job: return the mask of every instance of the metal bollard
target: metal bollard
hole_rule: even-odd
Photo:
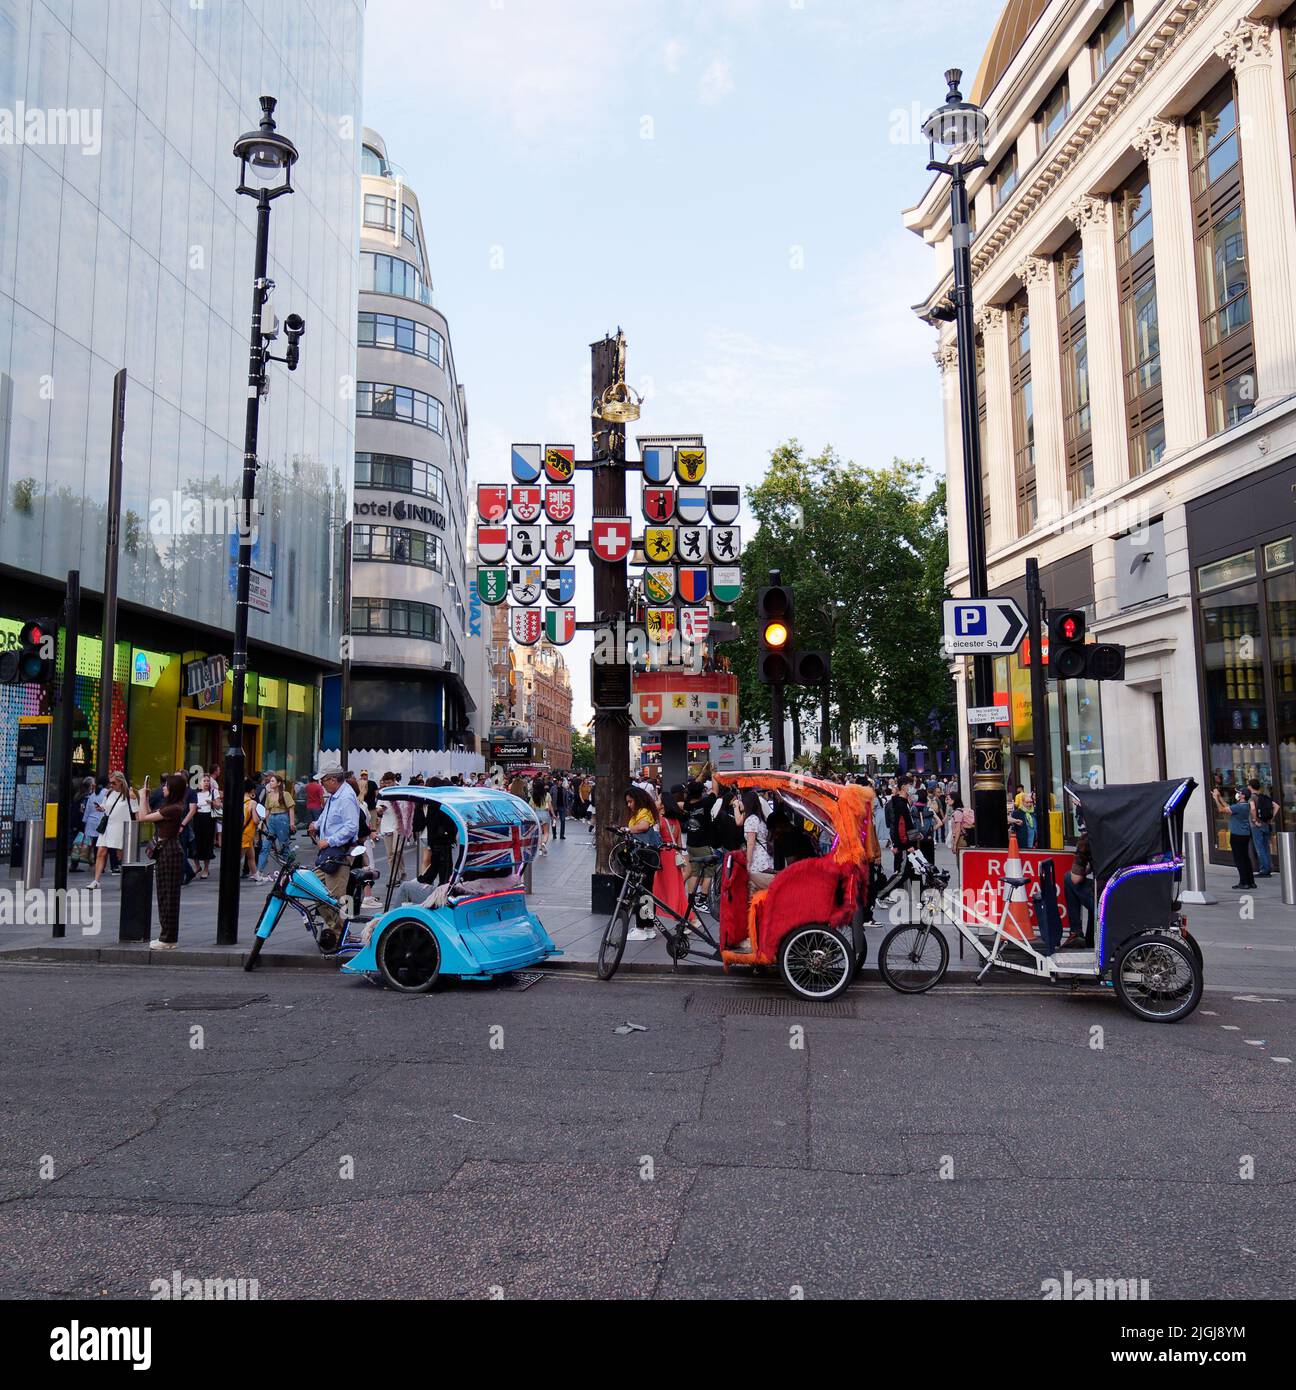
[[[40,888],[43,871],[44,849],[44,827],[40,821],[32,821],[25,824],[23,854],[22,881],[24,892]]]
[[[1284,906],[1296,906],[1296,831],[1282,831],[1276,835],[1282,898]]]
[[[140,823],[133,819],[125,824],[121,858],[123,865],[140,863],[139,847],[140,841]]]
[[[1207,892],[1205,869],[1204,838],[1202,832],[1190,831],[1184,834],[1184,884],[1179,900],[1184,903],[1207,905],[1215,903],[1219,900]]]

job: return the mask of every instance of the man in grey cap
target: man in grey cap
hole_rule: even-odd
[[[325,804],[317,821],[311,824],[309,832],[317,844],[318,851],[315,871],[335,899],[341,899],[345,893],[349,875],[349,851],[357,840],[362,809],[354,791],[344,779],[343,770],[338,766],[328,766],[317,774],[326,794]],[[334,919],[334,929],[340,931],[342,923],[339,917],[325,908],[320,910]]]

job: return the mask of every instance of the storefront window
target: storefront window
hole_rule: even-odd
[[[1201,566],[1198,571],[1198,580],[1199,590],[1203,592],[1255,577],[1255,550],[1250,550],[1213,563]]]
[[[1265,545],[1264,551],[1266,572],[1270,573],[1292,566],[1294,557],[1292,537]]]
[[[1277,786],[1270,788],[1267,782],[1261,783],[1282,805],[1281,829],[1296,827],[1296,572],[1289,572],[1268,580],[1267,587],[1269,638],[1274,700],[1275,734],[1279,779]],[[1291,541],[1286,544],[1290,555]]]
[[[1257,776],[1265,787],[1273,781],[1269,758],[1269,735],[1263,676],[1259,602],[1256,584],[1250,584],[1200,599],[1201,626],[1210,780],[1229,800],[1233,788]],[[1212,804],[1216,849],[1228,850],[1227,820]],[[1285,600],[1280,599],[1286,621],[1290,611]],[[1284,579],[1272,581],[1274,588],[1283,585]]]

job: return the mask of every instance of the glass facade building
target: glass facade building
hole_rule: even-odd
[[[168,668],[207,653],[230,653],[234,620],[232,525],[241,477],[255,230],[255,202],[238,195],[234,140],[258,121],[262,93],[278,97],[278,126],[299,148],[293,194],[272,204],[269,271],[277,315],[300,312],[307,323],[297,372],[273,363],[260,423],[256,567],[270,610],[250,613],[250,664],[273,715],[260,724],[262,765],[313,757],[319,679],[338,663],[341,626],[341,531],[351,476],[358,255],[362,6],[359,0],[112,0],[0,0],[0,574],[6,581],[0,617],[22,620],[76,568],[89,595],[84,627],[96,633],[107,531],[110,424],[114,373],[127,369],[119,589],[119,667],[134,670],[133,652],[169,654]],[[172,729],[156,743],[182,753],[187,744],[181,693]],[[136,763],[127,738],[124,753],[132,777],[166,769]]]

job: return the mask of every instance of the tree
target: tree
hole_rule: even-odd
[[[573,771],[593,772],[595,767],[595,751],[594,742],[592,737],[579,731],[572,727],[572,759],[571,766]]]
[[[830,653],[832,678],[823,691],[788,686],[785,700],[794,729],[818,727],[820,744],[850,748],[852,728],[862,723],[882,739],[903,745],[953,727],[953,688],[941,649],[941,611],[947,555],[944,484],[929,490],[922,463],[896,459],[886,468],[868,469],[838,459],[830,447],[809,460],[795,439],[774,449],[766,477],[746,495],[760,528],[744,550],[744,586],[735,617],[748,639],[735,645],[734,667],[740,678],[740,705],[747,736],[769,720],[769,691],[756,677],[755,597],[771,568],[795,586],[797,646]],[[794,757],[801,739],[794,735]]]

